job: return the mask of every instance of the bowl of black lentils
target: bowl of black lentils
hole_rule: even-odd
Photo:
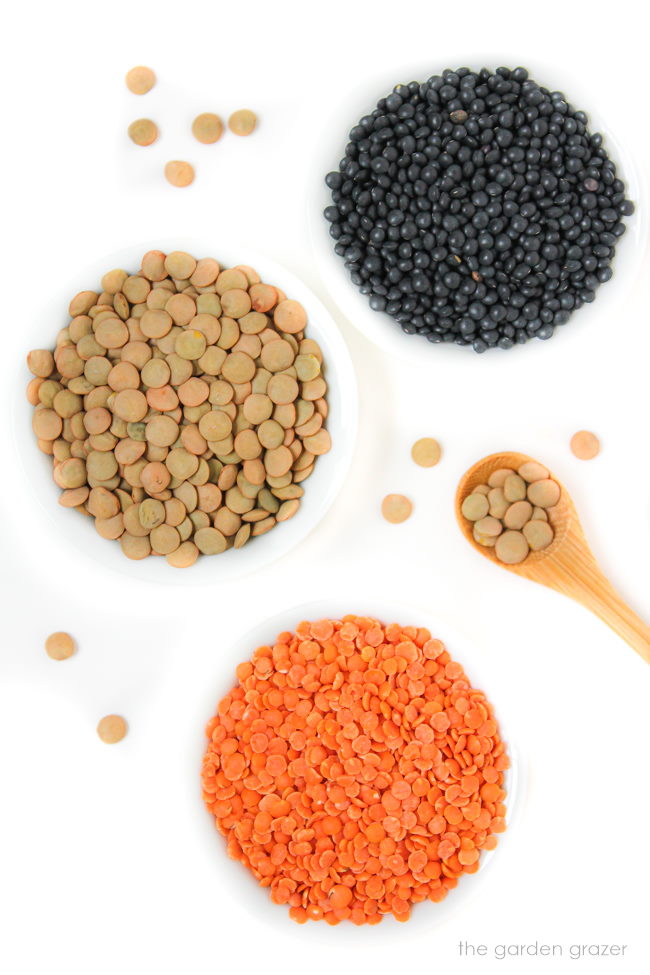
[[[593,96],[583,98],[578,86],[551,66],[541,69],[479,66],[415,73],[422,81],[371,86],[340,109],[319,155],[321,192],[313,212],[312,235],[319,267],[329,292],[348,317],[370,339],[397,356],[416,359],[441,354],[444,346],[458,346],[464,354],[517,350],[538,348],[556,335],[578,337],[619,300],[638,272],[643,252],[643,206],[639,215],[640,187],[636,169],[597,114]]]

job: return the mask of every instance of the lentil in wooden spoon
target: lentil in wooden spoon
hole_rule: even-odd
[[[550,545],[538,551],[531,550],[523,560],[515,564],[505,564],[497,558],[495,548],[479,543],[474,536],[474,524],[461,512],[464,501],[481,485],[487,483],[494,472],[506,469],[518,471],[524,464],[538,463],[528,456],[513,452],[504,452],[485,457],[466,472],[461,479],[457,491],[455,504],[456,516],[461,530],[470,544],[485,557],[508,570],[566,595],[588,608],[606,623],[634,649],[646,662],[650,663],[650,627],[639,618],[616,592],[600,568],[589,548],[573,502],[565,488],[550,474],[560,490],[558,502],[547,510],[548,519],[554,531],[554,537]]]

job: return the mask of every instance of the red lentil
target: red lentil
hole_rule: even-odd
[[[206,730],[209,742],[202,766],[203,798],[226,842],[230,856],[243,862],[276,903],[288,905],[290,917],[299,923],[323,919],[333,925],[347,919],[358,925],[378,923],[387,913],[405,922],[415,902],[442,900],[463,874],[478,871],[481,851],[496,847],[496,834],[505,830],[504,773],[510,764],[490,704],[481,691],[473,687],[461,667],[426,629],[346,615],[343,619],[299,623],[294,633],[282,632],[273,645],[257,647],[251,660],[237,666],[237,685],[224,697]]]

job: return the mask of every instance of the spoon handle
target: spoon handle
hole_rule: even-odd
[[[638,617],[616,591],[602,571],[590,551],[578,545],[574,545],[555,560],[556,588],[586,607],[601,619],[636,651],[646,662],[650,664],[650,627]]]

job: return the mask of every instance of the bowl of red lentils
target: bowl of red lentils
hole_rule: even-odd
[[[430,926],[460,908],[480,887],[511,822],[518,789],[518,769],[512,744],[492,703],[483,690],[490,678],[485,656],[470,640],[428,612],[375,596],[328,599],[283,611],[237,639],[227,652],[235,673],[216,691],[207,707],[201,776],[207,837],[204,854],[214,860],[214,883],[235,889],[243,907],[275,923],[322,921],[343,930],[382,924],[382,930],[404,921]]]

